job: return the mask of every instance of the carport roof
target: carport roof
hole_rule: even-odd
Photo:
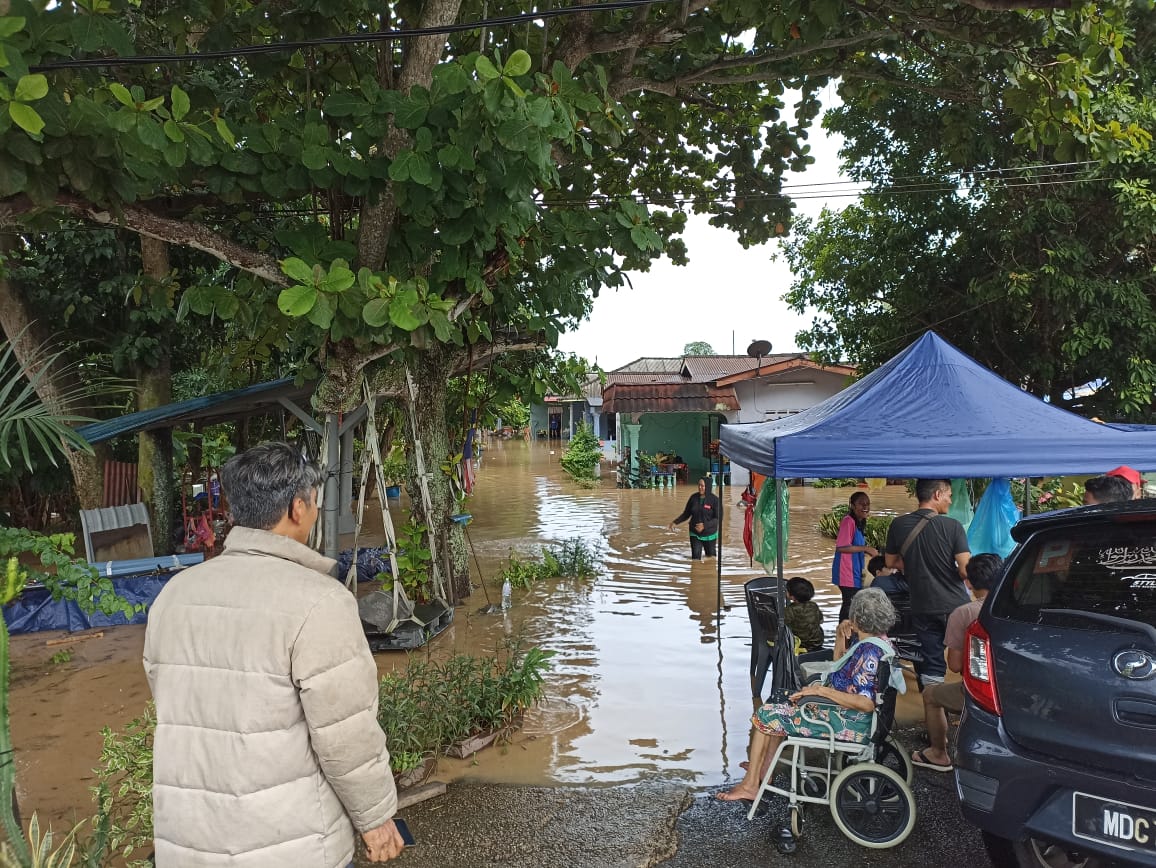
[[[296,385],[293,377],[278,380],[196,398],[93,423],[77,429],[77,433],[94,445],[120,436],[160,428],[167,428],[193,421],[209,424],[266,413],[278,406],[283,398],[298,404],[307,403],[314,390],[314,383]]]

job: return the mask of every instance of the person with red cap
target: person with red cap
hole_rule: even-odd
[[[1120,466],[1112,470],[1108,471],[1105,475],[1119,477],[1126,480],[1131,484],[1133,492],[1133,499],[1139,499],[1143,497],[1143,482],[1140,472],[1128,466]]]

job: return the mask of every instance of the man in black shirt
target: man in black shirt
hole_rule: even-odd
[[[916,483],[917,510],[894,519],[888,532],[885,554],[886,566],[901,569],[909,584],[911,601],[912,625],[919,641],[922,659],[914,664],[921,691],[925,684],[945,680],[944,642],[948,615],[957,607],[970,601],[970,595],[964,582],[970,552],[965,530],[959,521],[946,515],[952,500],[950,481],[945,479],[919,479]]]

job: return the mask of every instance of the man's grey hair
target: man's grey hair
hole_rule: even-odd
[[[852,600],[848,617],[854,624],[867,633],[878,634],[886,633],[898,620],[898,614],[884,591],[876,588],[867,588],[856,593]]]
[[[272,529],[285,517],[293,501],[299,497],[309,504],[310,493],[321,485],[323,474],[320,467],[307,459],[299,448],[283,442],[269,442],[254,447],[229,459],[221,469],[220,480],[235,525],[264,530]]]

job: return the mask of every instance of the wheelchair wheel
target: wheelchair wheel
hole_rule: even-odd
[[[915,770],[910,754],[894,736],[889,736],[878,749],[876,755],[876,763],[891,769],[901,776],[909,786],[914,782]],[[851,755],[841,753],[841,768],[846,769],[857,762]]]
[[[805,826],[804,806],[800,804],[790,807],[790,829],[793,836],[798,840],[802,837]]]
[[[876,763],[857,763],[843,770],[832,784],[830,808],[835,823],[846,836],[861,846],[874,849],[884,849],[898,845],[910,835],[916,823],[916,807],[914,797],[906,781],[894,770]]]

